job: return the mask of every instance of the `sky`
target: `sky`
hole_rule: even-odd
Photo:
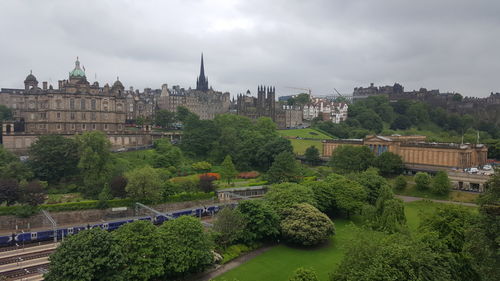
[[[348,0],[254,0],[250,1],[228,0],[170,0],[166,1],[58,0],[45,1],[1,0],[0,5],[0,88],[22,88],[25,77],[32,70],[39,82],[47,81],[57,87],[57,80],[67,79],[77,55],[85,68],[88,80],[112,84],[118,77],[126,88],[160,88],[162,84],[179,85],[184,88],[195,87],[202,51],[205,59],[205,70],[210,86],[219,91],[228,91],[232,94],[244,93],[249,88],[254,95],[258,85],[276,86],[277,95],[287,95],[305,91],[296,88],[310,88],[313,95],[332,95],[336,89],[346,96],[357,86],[402,84],[406,90],[425,88],[460,93],[467,96],[483,97],[500,90],[500,1],[440,0]]]

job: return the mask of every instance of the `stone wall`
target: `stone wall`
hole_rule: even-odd
[[[147,215],[148,216],[153,213],[143,209],[139,209],[137,213],[135,207],[127,207],[126,211],[112,211],[112,209],[96,210],[97,209],[75,211],[55,212],[49,213],[59,226],[60,227],[81,225],[85,225],[88,223],[94,223],[120,219],[128,217]],[[23,231],[28,232],[32,229],[50,229],[52,226],[42,213],[40,213],[28,218],[21,218],[14,216],[0,216],[0,233],[6,234],[18,231],[18,232]],[[208,206],[214,204],[215,200],[202,200],[198,201],[189,201],[185,202],[167,203],[150,207],[162,212],[167,212],[199,206]]]

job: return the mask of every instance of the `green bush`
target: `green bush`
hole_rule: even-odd
[[[260,247],[261,245],[260,243],[256,243],[249,246],[242,244],[236,244],[228,247],[222,254],[223,258],[220,264],[224,264],[240,256],[245,253],[249,252]]]
[[[260,186],[265,185],[269,182],[265,181],[259,181],[257,182],[249,183],[248,186]]]

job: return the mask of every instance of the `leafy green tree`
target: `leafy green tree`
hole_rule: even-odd
[[[161,238],[156,226],[148,221],[137,221],[123,225],[112,233],[119,252],[121,256],[121,264],[123,264],[119,271],[119,280],[151,280],[152,278],[161,276],[164,272],[163,268],[164,260],[161,254],[162,247],[160,242]]]
[[[276,156],[275,160],[269,170],[268,169],[267,178],[270,183],[296,182],[298,182],[300,178],[300,172],[299,165],[295,159],[294,155],[288,152],[283,152]]]
[[[126,191],[129,197],[140,201],[153,202],[157,202],[161,197],[161,191],[162,183],[159,175],[157,171],[153,168],[149,166],[144,167],[140,168],[130,171],[125,174],[125,178],[127,179]]]
[[[50,262],[50,271],[44,276],[44,280],[51,281],[84,280],[84,281],[101,280],[117,280],[117,275],[122,267],[122,258],[118,250],[111,233],[99,228],[93,228],[68,237],[64,241],[49,258]]]
[[[381,203],[382,208],[380,213],[377,218],[376,224],[376,229],[389,233],[402,232],[406,227],[406,217],[404,211],[404,203],[402,200],[395,198],[386,200]]]
[[[118,197],[122,198],[126,196],[126,192],[127,180],[124,176],[117,176],[113,178],[112,179],[109,185],[110,189],[110,192],[113,197]]]
[[[184,123],[188,122],[191,118],[196,118],[199,117],[195,114],[191,112],[190,112],[188,108],[182,106],[178,106],[176,110],[176,119]]]
[[[86,196],[93,197],[97,197],[97,196],[109,179],[111,172],[111,151],[110,153],[111,144],[104,133],[97,131],[93,131],[91,132],[85,132],[82,136],[77,136],[78,148],[80,159],[78,163],[78,167],[80,170],[83,180],[84,187],[83,192]]]
[[[331,157],[329,164],[332,167],[337,171],[343,173],[358,172],[366,170],[367,168],[371,166],[375,158],[374,154],[370,150],[367,146],[361,146],[341,145],[334,150]]]
[[[385,186],[389,185],[386,179],[379,175],[377,169],[370,168],[363,172],[355,174],[350,174],[349,178],[359,183],[364,187],[368,194],[367,200],[369,204],[375,205],[376,202],[379,197],[380,190]]]
[[[229,185],[233,179],[237,176],[238,172],[234,166],[232,159],[230,155],[227,155],[221,165],[221,170],[220,174],[222,179],[227,181]]]
[[[405,130],[410,128],[412,124],[411,120],[405,115],[398,115],[394,120],[391,125],[391,129],[394,130]]]
[[[18,181],[19,182],[25,180],[29,180],[33,178],[33,173],[29,166],[30,165],[25,164],[17,159],[16,160],[4,166],[0,166],[0,178],[7,179],[14,179]]]
[[[438,171],[440,172],[437,172],[432,181],[431,185],[431,189],[433,193],[443,195],[448,194],[451,190],[451,183],[446,172],[442,171]]]
[[[182,140],[180,146],[183,151],[185,155],[189,155],[198,159],[206,159],[214,148],[214,144],[218,137],[218,131],[213,120],[201,120],[196,116],[192,116],[183,121],[184,126]]]
[[[500,244],[498,240],[498,233],[500,233],[500,217],[499,213],[500,205],[500,170],[497,169],[488,182],[486,191],[478,198],[479,208],[479,215],[475,217],[470,226],[466,231],[464,249],[465,253],[471,257],[470,263],[479,274],[484,281],[489,281],[500,280]]]
[[[363,128],[376,133],[380,133],[382,131],[383,127],[383,122],[379,115],[372,110],[365,110],[355,117],[360,123],[362,127]]]
[[[212,166],[213,165],[208,162],[204,161],[200,161],[202,162],[196,162],[192,164],[192,168],[198,172],[207,172],[211,170]]]
[[[319,280],[315,272],[316,271],[314,271],[310,269],[306,269],[301,267],[297,269],[296,269],[292,277],[290,277],[289,281],[317,281]]]
[[[12,162],[17,161],[18,159],[15,154],[14,154],[3,147],[3,145],[0,145],[0,167],[3,166],[5,166]]]
[[[312,246],[317,245],[328,240],[335,232],[334,224],[328,217],[313,206],[306,203],[302,204],[297,204],[284,210],[283,217],[280,225],[281,225],[282,234],[284,239],[292,243],[305,246]]]
[[[422,239],[414,239],[408,236],[399,234],[389,235],[383,235],[379,232],[375,232],[364,229],[358,229],[355,234],[350,243],[346,244],[346,254],[339,265],[330,276],[330,281],[364,280],[362,281],[377,280],[385,281],[396,280],[402,280],[419,281],[423,280],[432,281],[441,281],[452,280],[451,275],[452,268],[448,261],[449,256],[446,247],[436,241],[433,236],[429,236],[426,241]]]
[[[189,273],[198,272],[203,270],[213,263],[212,245],[199,220],[193,217],[187,216],[182,216],[178,219],[168,221],[161,226],[159,228],[163,248],[161,252],[164,256],[165,260],[164,268],[166,276],[172,277],[185,275]]]
[[[18,201],[20,197],[20,192],[19,185],[17,181],[12,179],[0,179],[0,204],[2,204],[5,202],[7,206],[11,205]]]
[[[61,135],[42,135],[29,147],[29,165],[37,178],[52,183],[57,183],[64,177],[72,176],[78,172],[77,166],[79,161],[78,145],[73,138],[66,138]]]
[[[407,188],[407,183],[406,178],[402,175],[398,175],[400,176],[396,177],[394,185],[395,189],[401,191]]]
[[[250,243],[265,240],[271,240],[275,238],[279,235],[279,217],[276,211],[269,206],[266,201],[260,200],[247,200],[239,203],[238,208],[246,222],[245,231],[245,240]]]
[[[224,247],[225,247],[243,239],[245,235],[246,222],[245,218],[239,210],[226,207],[221,210],[217,215],[212,229],[216,232],[216,243]]]
[[[412,123],[412,124],[417,125],[425,123],[429,121],[430,119],[429,115],[429,111],[424,103],[417,102],[412,104],[411,104],[406,113],[406,114]]]
[[[299,203],[307,203],[311,205],[316,206],[316,202],[313,191],[309,186],[305,186],[293,183],[284,183],[280,184],[276,184],[271,186],[265,195],[264,198],[272,209],[276,210],[279,215],[285,209]]]
[[[273,137],[275,138],[268,139],[263,145],[251,148],[256,149],[257,153],[256,152],[257,161],[256,159],[257,164],[257,168],[262,171],[267,171],[275,161],[277,156],[282,153],[286,152],[293,153],[293,148],[291,144],[290,140],[280,137]]]
[[[416,184],[416,188],[419,190],[428,190],[431,182],[431,178],[430,177],[427,173],[423,172],[419,172],[414,176],[414,180]]]
[[[172,145],[168,139],[160,139],[155,142],[155,153],[153,158],[154,168],[166,168],[172,166],[179,166],[182,161],[182,154],[181,150],[177,147]]]
[[[311,187],[319,210],[330,215],[344,215],[348,217],[360,211],[367,198],[367,193],[363,187],[358,183],[339,175],[333,174],[327,177],[324,181],[319,181],[308,183],[307,186]]]
[[[318,149],[313,145],[313,146],[308,147],[305,152],[305,158],[308,163],[312,165],[316,165],[320,163],[321,159],[320,158],[320,154]]]
[[[173,112],[167,110],[161,109],[156,111],[155,116],[155,124],[165,129],[171,127],[174,122],[175,122],[176,118],[176,114]]]
[[[378,156],[374,161],[374,166],[379,169],[380,173],[384,176],[401,174],[402,173],[404,168],[404,164],[402,159],[401,156],[391,152],[384,152]]]

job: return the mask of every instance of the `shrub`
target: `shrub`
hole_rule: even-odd
[[[445,195],[449,193],[451,189],[451,183],[446,172],[442,171],[439,171],[436,175],[432,181],[431,188],[432,192],[436,194],[443,195]]]
[[[248,172],[243,172],[239,173],[237,177],[243,179],[253,179],[259,177],[260,175],[261,174],[256,171],[252,171]]]
[[[204,174],[199,176],[199,189],[205,192],[209,192],[214,191],[215,188],[212,182],[216,180],[216,177],[209,175]]]
[[[204,173],[197,176],[200,178],[203,176],[208,176],[213,177],[217,180],[220,180],[221,179],[221,175],[218,173]]]
[[[224,252],[222,254],[223,258],[220,264],[224,264],[240,256],[245,253],[249,252],[261,246],[261,244],[257,243],[255,244],[250,245],[238,244],[232,245],[226,248]]]
[[[407,183],[406,179],[403,175],[399,175],[401,176],[396,177],[394,185],[395,189],[398,190],[402,191],[403,190],[407,187]]]
[[[168,180],[177,185],[181,188],[181,190],[193,192],[194,191],[198,191],[199,181],[199,176],[195,175],[190,175],[192,176],[176,177]]]
[[[419,172],[415,175],[414,180],[416,184],[416,188],[419,190],[425,190],[429,189],[429,186],[431,182],[431,178],[430,177],[427,173],[423,172]]]

